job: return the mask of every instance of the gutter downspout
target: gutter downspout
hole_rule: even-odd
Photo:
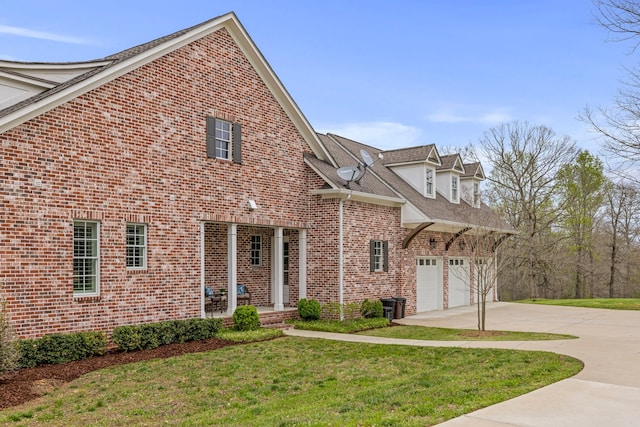
[[[344,266],[343,251],[343,207],[344,199],[340,198],[339,201],[339,239],[338,243],[339,261],[338,275],[339,289],[339,307],[340,321],[344,321],[343,302],[343,285],[344,287],[343,278],[344,274],[343,270]]]

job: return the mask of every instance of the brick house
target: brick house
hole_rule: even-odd
[[[464,165],[458,156],[440,156],[434,145],[382,152],[382,160],[363,159],[362,149],[377,159],[380,151],[332,134],[320,135],[315,132],[232,12],[195,26],[99,60],[77,63],[24,63],[0,60],[0,291],[7,304],[7,312],[19,336],[27,339],[50,333],[97,329],[109,332],[118,325],[208,316],[206,289],[227,291],[226,315],[231,315],[239,301],[237,284],[247,284],[252,304],[287,317],[295,315],[293,308],[301,297],[347,303],[394,295],[406,296],[408,313],[474,303],[472,275],[455,299],[450,291],[450,261],[468,259],[468,250],[452,243],[470,229],[486,229],[494,242],[512,230],[477,198],[483,174],[480,164]],[[345,181],[337,174],[360,164],[360,175],[365,163],[372,163],[358,180]]]

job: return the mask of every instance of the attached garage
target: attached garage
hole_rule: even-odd
[[[463,258],[450,258],[449,263],[448,282],[449,286],[448,299],[448,308],[470,305],[470,287],[469,283],[470,277],[469,258],[461,257]]]
[[[416,263],[416,280],[417,292],[416,297],[417,299],[416,304],[417,312],[440,310],[443,308],[442,262],[442,258],[427,258],[419,257]]]

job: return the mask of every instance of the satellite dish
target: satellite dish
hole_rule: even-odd
[[[342,167],[338,169],[337,168],[337,173],[340,178],[346,181],[347,181],[347,186],[348,188],[350,182],[355,180],[360,176],[360,172],[357,167],[347,166],[346,167]]]
[[[370,167],[374,162],[373,158],[371,156],[366,150],[362,149],[360,150],[360,154],[366,166],[366,167]]]

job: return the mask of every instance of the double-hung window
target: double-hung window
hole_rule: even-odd
[[[206,148],[208,157],[232,161],[239,164],[242,163],[241,142],[241,124],[207,116],[206,121]]]
[[[378,240],[370,240],[370,272],[388,272],[388,241]]]
[[[427,167],[426,170],[425,192],[425,197],[434,197],[434,185],[433,181],[434,177],[434,170],[431,168]]]
[[[220,158],[230,160],[231,151],[232,137],[231,127],[231,123],[226,121],[220,120],[216,120],[215,127],[215,146],[216,158]]]
[[[74,295],[98,295],[99,287],[99,223],[95,221],[74,221],[73,248],[73,289]]]
[[[126,225],[126,267],[129,269],[142,269],[146,268],[147,248],[147,228],[145,224],[140,224],[130,223]]]
[[[458,176],[452,176],[451,183],[451,202],[456,203],[460,202],[459,201],[458,183],[459,181]]]
[[[262,266],[262,235],[252,235],[251,237],[250,266]]]

